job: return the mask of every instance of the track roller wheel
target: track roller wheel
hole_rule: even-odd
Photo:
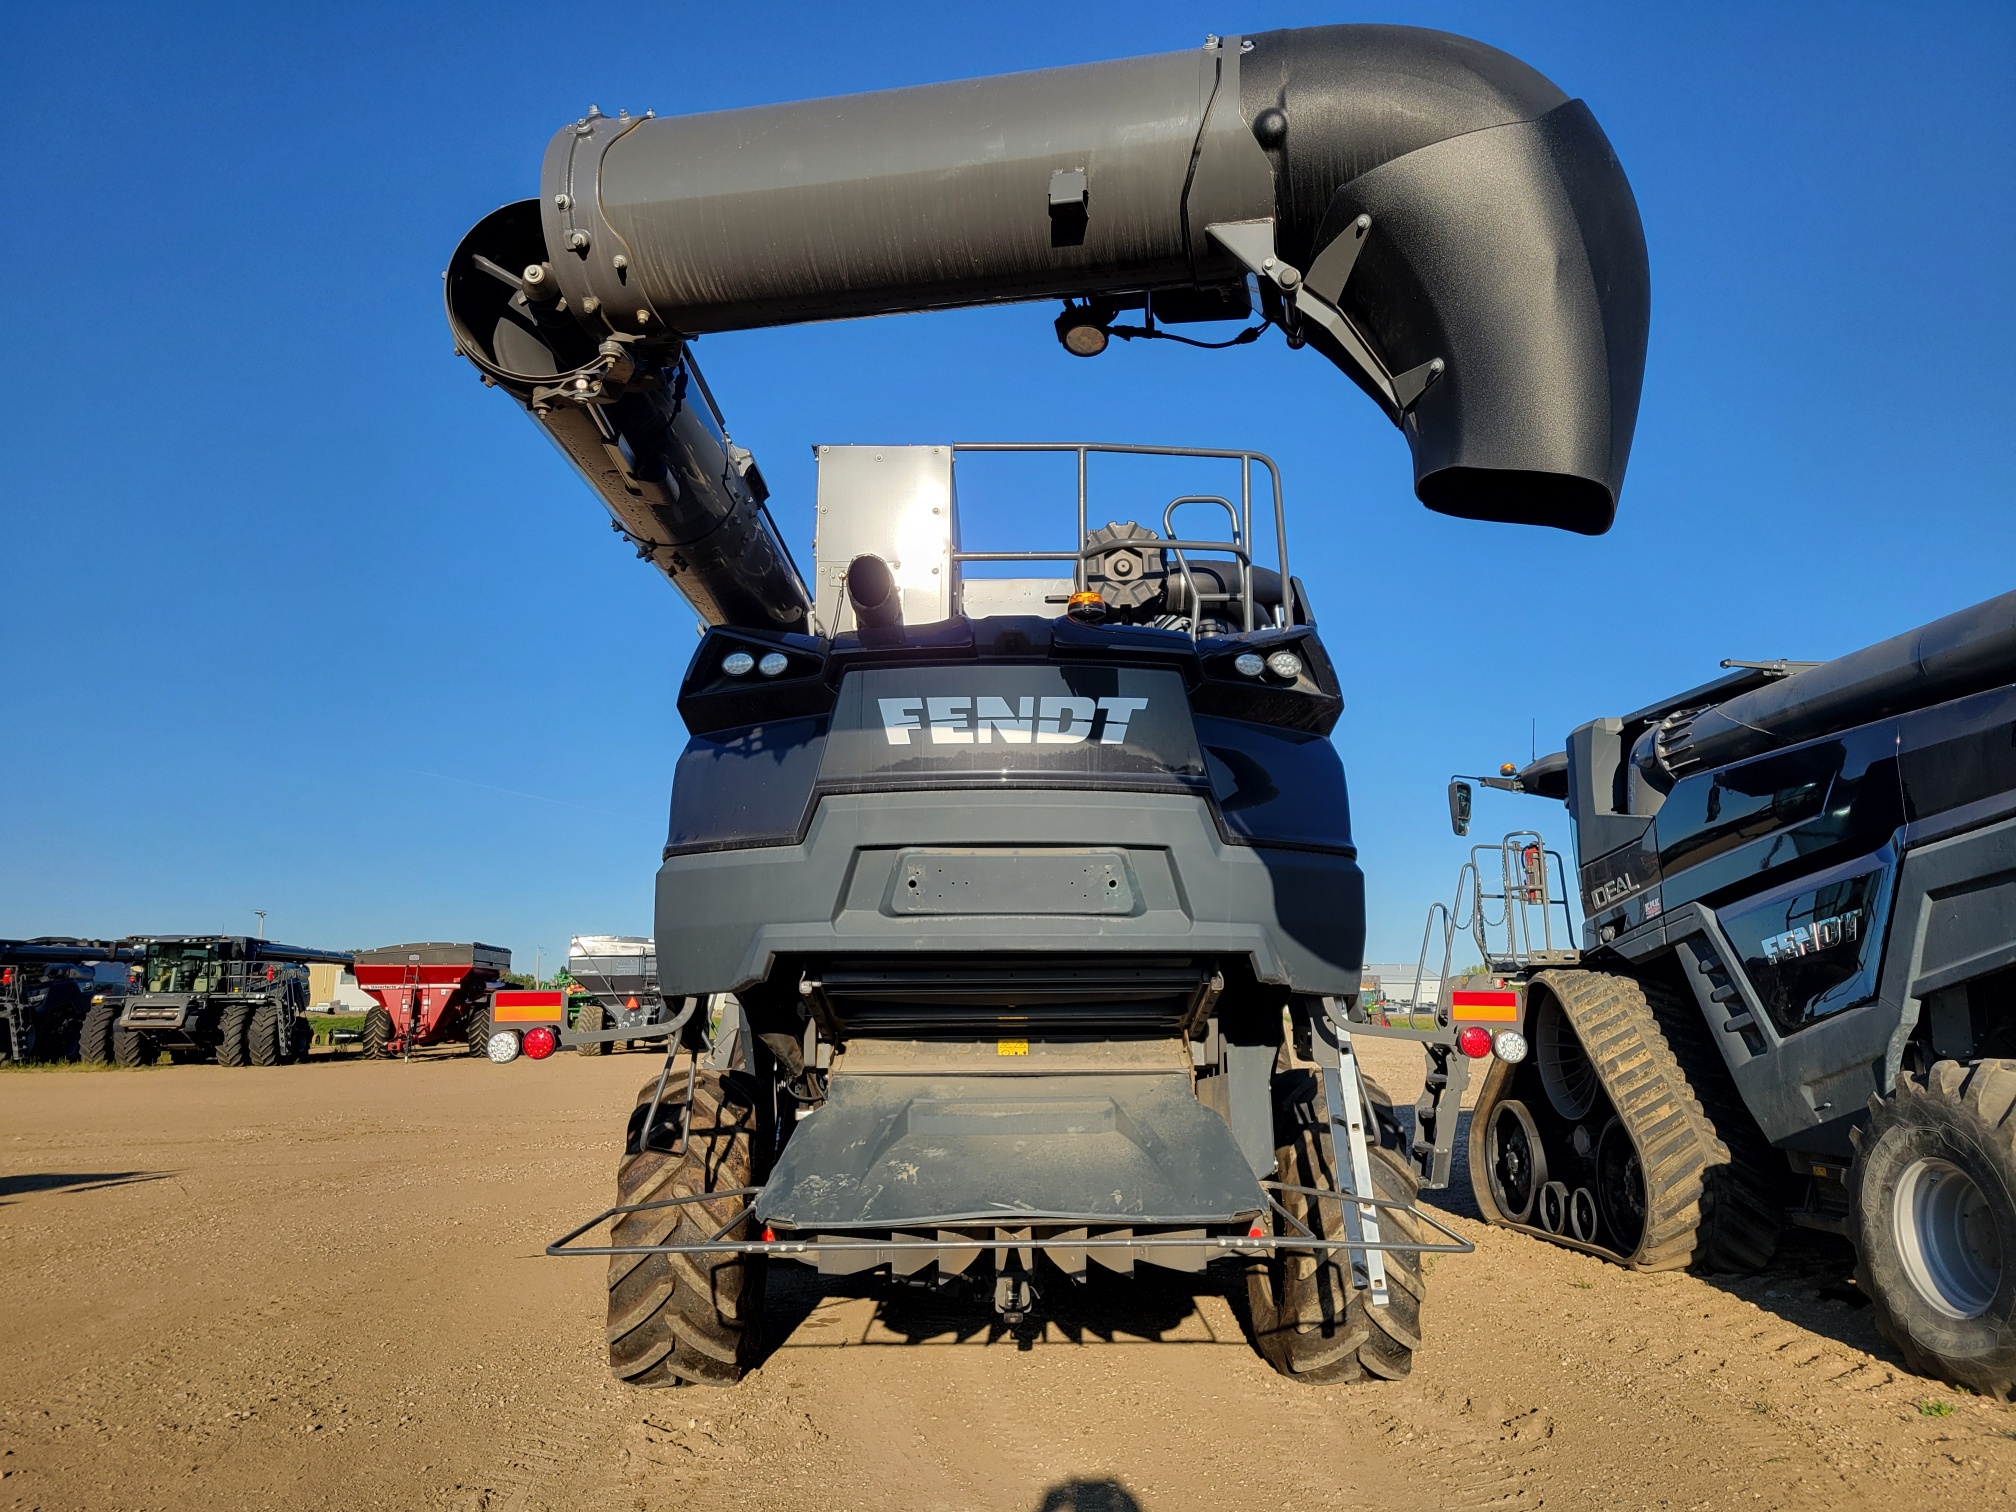
[[[251,1065],[263,1067],[282,1064],[281,1015],[279,1005],[268,1002],[258,1005],[251,1014],[246,1035],[246,1054]]]
[[[145,1032],[115,1026],[112,1037],[114,1062],[121,1067],[130,1069],[151,1066],[158,1058],[161,1049],[153,1036]]]
[[[79,1060],[85,1064],[102,1065],[110,1064],[113,1059],[113,1032],[123,1004],[117,1001],[93,1004],[86,1016],[79,1037]]]
[[[612,1371],[620,1379],[639,1386],[666,1386],[684,1382],[724,1385],[738,1380],[754,1361],[762,1312],[765,1272],[762,1260],[728,1255],[649,1255],[612,1255],[609,1268],[607,1337]],[[618,1203],[627,1204],[761,1185],[767,1140],[753,1082],[743,1074],[702,1071],[694,1082],[690,1129],[684,1156],[671,1154],[685,1114],[680,1104],[662,1105],[647,1148],[639,1136],[658,1078],[645,1082],[633,1114],[618,1178]],[[613,1225],[612,1244],[707,1241],[742,1209],[746,1198],[725,1198],[629,1215]],[[725,1237],[754,1237],[746,1222]]]
[[[583,1002],[577,1012],[575,1027],[577,1032],[602,1030],[609,1027],[604,1009],[599,1001],[590,999]],[[605,1041],[597,1043],[585,1043],[577,1046],[578,1052],[585,1056],[610,1054],[614,1048],[614,1041]]]
[[[216,1063],[222,1066],[239,1067],[250,1063],[247,1039],[252,1012],[251,1005],[234,1003],[223,1008],[220,1023],[220,1038],[216,1053]]]
[[[1348,1255],[1283,1252],[1248,1270],[1248,1302],[1258,1351],[1280,1374],[1311,1385],[1406,1377],[1420,1342],[1420,1310],[1426,1293],[1421,1256],[1416,1252],[1386,1251],[1384,1257],[1389,1303],[1384,1309],[1371,1306],[1369,1291],[1353,1287]],[[1338,1187],[1336,1160],[1320,1078],[1308,1070],[1277,1072],[1273,1081],[1278,1171],[1287,1183],[1329,1190]],[[1417,1192],[1414,1174],[1395,1152],[1376,1144],[1369,1151],[1375,1197],[1411,1204]],[[1282,1192],[1281,1204],[1317,1236],[1327,1238],[1344,1233],[1341,1204]],[[1380,1209],[1381,1236],[1391,1240],[1419,1241],[1418,1224],[1395,1209]]]
[[[394,1032],[393,1022],[389,1011],[382,1006],[375,1006],[367,1011],[360,1033],[360,1049],[364,1057],[371,1059],[382,1058],[389,1055]]]
[[[1857,1131],[1857,1158],[1849,1177],[1849,1229],[1857,1250],[1857,1282],[1872,1302],[1875,1322],[1912,1369],[2000,1400],[2016,1399],[2016,1059],[1937,1062],[1923,1078],[1902,1074],[1892,1096],[1871,1098],[1869,1131]]]
[[[1604,972],[1572,970],[1540,973],[1529,986],[1527,1027],[1534,1052],[1526,1063],[1493,1062],[1471,1121],[1471,1169],[1477,1200],[1488,1219],[1650,1272],[1695,1266],[1718,1271],[1753,1271],[1770,1259],[1782,1219],[1768,1149],[1732,1090],[1713,1046],[1691,1032],[1700,1010],[1660,982]]]

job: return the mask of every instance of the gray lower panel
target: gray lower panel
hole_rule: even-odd
[[[834,1075],[825,1104],[799,1123],[755,1209],[760,1220],[801,1230],[928,1227],[937,1224],[1075,1219],[1122,1225],[1232,1223],[1264,1210],[1265,1199],[1226,1122],[1194,1097],[1187,1075],[1063,1075],[1005,1077]]]
[[[1180,795],[954,791],[829,797],[821,803],[803,844],[675,856],[659,872],[656,923],[662,990],[669,996],[741,990],[766,978],[776,957],[1036,952],[1049,956],[1119,953],[1248,958],[1258,979],[1315,994],[1355,994],[1359,988],[1364,926],[1363,879],[1355,860],[1339,855],[1226,845],[1202,800]]]

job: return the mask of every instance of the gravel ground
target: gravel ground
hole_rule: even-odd
[[[1253,1355],[1227,1297],[1182,1278],[1099,1285],[1071,1300],[1030,1346],[1001,1335],[988,1312],[781,1266],[771,1291],[767,1361],[735,1390],[628,1391],[609,1379],[601,1357],[601,1265],[541,1257],[544,1242],[610,1200],[617,1133],[650,1059],[561,1057],[500,1067],[460,1058],[366,1065],[353,1058],[268,1070],[197,1067],[0,1073],[1,1508],[83,1509],[636,1509],[1002,1509],[1006,1512],[1162,1512],[1203,1507],[1864,1508],[2001,1507],[2016,1499],[2016,1411],[1910,1376],[1874,1334],[1843,1251],[1803,1237],[1761,1278],[1643,1277],[1456,1217],[1478,1251],[1433,1264],[1426,1348],[1406,1383],[1323,1390],[1278,1379]],[[1367,1057],[1404,1096],[1412,1051]],[[1437,1200],[1455,1215],[1475,1213],[1462,1184]]]

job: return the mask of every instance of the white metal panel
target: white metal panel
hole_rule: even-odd
[[[818,511],[815,529],[815,608],[821,631],[832,635],[855,628],[843,587],[847,567],[858,555],[873,554],[887,562],[897,580],[905,624],[928,624],[948,619],[953,611],[953,553],[958,537],[952,447],[823,445],[814,448],[818,464]]]
[[[999,615],[1028,615],[1058,617],[1064,613],[1067,599],[1074,586],[1072,578],[980,578],[962,575],[959,586],[962,612],[972,618]]]

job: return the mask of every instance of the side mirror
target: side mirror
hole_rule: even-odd
[[[1452,780],[1448,788],[1448,800],[1452,832],[1460,838],[1469,834],[1472,811],[1472,789],[1468,781]]]

